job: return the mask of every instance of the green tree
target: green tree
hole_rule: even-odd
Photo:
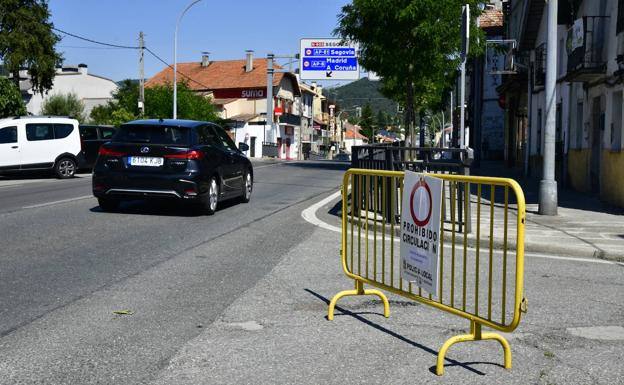
[[[375,125],[376,125],[378,129],[386,129],[389,123],[389,120],[387,115],[384,111],[380,110],[379,110],[376,117]]]
[[[370,104],[366,104],[362,110],[361,117],[359,123],[360,129],[360,133],[365,136],[369,139],[369,143],[374,143],[374,131],[375,133],[374,124],[373,111]]]
[[[110,124],[117,125],[120,117],[127,117],[133,119],[139,117],[138,103],[137,103],[139,92],[138,84],[129,80],[120,83],[119,88],[113,96],[113,100],[106,105],[94,108],[91,113],[91,121],[98,124]],[[184,83],[179,83],[177,92],[178,112],[178,118],[205,121],[215,121],[219,120],[216,110],[210,99],[193,91]],[[145,105],[144,118],[171,118],[173,111],[173,93],[172,86],[168,84],[145,88]],[[124,110],[117,113],[117,119],[112,115],[119,110]]]
[[[19,89],[8,79],[0,77],[0,118],[6,118],[4,117],[26,115],[26,109]]]
[[[85,108],[84,104],[75,93],[69,93],[65,94],[57,94],[47,97],[43,102],[41,113],[43,115],[68,116],[73,117],[81,122],[85,121],[84,108]]]
[[[359,42],[361,63],[366,68],[379,74],[383,80],[382,92],[405,107],[404,119],[407,128],[415,122],[416,112],[440,105],[445,90],[450,87],[459,64],[461,13],[461,6],[466,3],[470,4],[472,13],[475,18],[480,13],[478,6],[484,0],[353,0],[352,3],[344,6],[339,17],[339,24],[335,32],[346,40]],[[482,50],[483,34],[472,19],[471,28],[471,52],[476,55]]]
[[[42,93],[52,88],[56,66],[62,62],[62,56],[55,51],[54,46],[60,41],[60,37],[53,32],[53,24],[49,21],[50,14],[46,0],[0,0],[0,56],[7,70],[13,77],[15,84],[19,87],[19,69],[27,68],[34,91]]]

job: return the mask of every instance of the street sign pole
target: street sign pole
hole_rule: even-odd
[[[546,98],[546,120],[544,146],[543,171],[543,177],[540,183],[539,198],[539,213],[543,215],[556,215],[558,203],[557,190],[557,184],[555,180],[555,144],[556,122],[556,80],[557,58],[557,0],[548,0],[547,39],[547,51],[546,58],[547,62],[546,71],[546,82],[545,86]]]

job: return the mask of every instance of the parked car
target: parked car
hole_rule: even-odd
[[[248,146],[242,142],[239,149],[223,129],[215,123],[183,120],[164,120],[137,120],[122,125],[113,137],[111,141],[102,145],[93,172],[93,193],[103,211],[114,211],[122,200],[147,199],[170,199],[194,203],[199,206],[208,214],[213,214],[216,210],[218,202],[227,199],[238,198],[243,202],[249,202],[253,187],[253,171],[252,164],[242,151],[248,151]]]
[[[81,145],[77,120],[63,117],[41,117],[30,116],[10,118],[0,120],[0,173],[14,173],[39,170],[49,170],[54,172],[58,178],[64,179],[73,177],[77,169],[82,162]]]
[[[111,140],[115,132],[115,127],[109,126],[87,125],[80,125],[79,128],[82,147],[82,152],[84,159],[83,167],[89,169],[93,168],[97,159],[99,149],[102,144]]]

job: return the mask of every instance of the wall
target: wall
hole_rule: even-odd
[[[112,99],[112,94],[118,88],[115,82],[111,80],[86,73],[87,68],[84,68],[84,73],[57,73],[55,77],[53,86],[47,95],[36,94],[31,97],[27,104],[27,109],[29,113],[36,115],[40,114],[44,98],[54,95],[59,94],[75,93],[85,103],[85,115],[88,117],[91,111],[95,106],[104,104]]]
[[[264,125],[251,125],[247,124],[240,128],[235,128],[236,144],[243,142],[251,146],[251,137],[256,137],[255,144],[255,158],[262,158],[262,143],[264,139]],[[246,156],[250,157],[251,150],[244,152]]]
[[[573,189],[583,192],[589,192],[591,189],[588,183],[589,175],[589,169],[588,171],[590,151],[589,149],[570,149],[568,156],[568,175],[570,183]]]
[[[601,199],[611,204],[624,207],[624,153],[620,151],[613,151],[607,150],[602,152],[601,179],[601,184],[600,188],[601,194]]]

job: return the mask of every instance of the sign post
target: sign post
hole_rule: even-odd
[[[355,44],[345,44],[343,40],[334,38],[310,39],[300,39],[300,75],[302,80],[359,80],[359,75],[358,46]]]
[[[438,292],[438,271],[439,259],[442,180],[410,171],[405,171],[404,186],[402,201],[401,224],[401,240],[400,247],[402,275],[404,279],[414,283],[432,295],[437,296]]]

